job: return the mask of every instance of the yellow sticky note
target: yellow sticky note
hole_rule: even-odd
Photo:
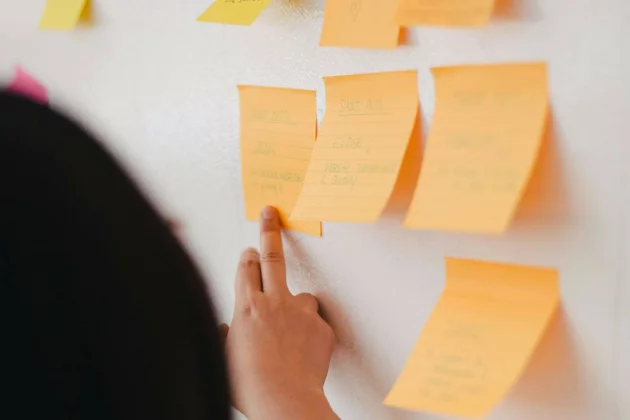
[[[209,22],[248,26],[252,24],[270,3],[270,0],[215,0],[213,4],[197,19],[200,22]]]
[[[555,270],[448,258],[446,262],[446,284],[445,289],[422,332],[403,371],[385,400],[385,404],[406,409],[470,418],[480,418],[486,415],[505,395],[519,378],[560,302],[557,272]]]
[[[409,228],[500,234],[507,229],[529,180],[539,152],[549,113],[549,108],[546,65],[530,64],[453,67],[433,69],[436,86],[436,107],[419,181],[404,225]]]
[[[396,9],[396,1],[390,0],[327,0],[325,7],[323,26],[320,42],[320,46],[332,46],[347,47],[392,49],[397,47],[400,41],[401,32],[400,27],[394,20]]]
[[[396,14],[396,22],[403,26],[423,25],[446,26],[466,26],[481,27],[486,25],[489,21],[495,7],[495,0],[398,0],[398,8]]]
[[[392,193],[418,114],[418,100],[417,75],[415,71],[394,72],[330,77],[324,79],[327,99],[326,111],[308,169],[303,189],[291,216],[292,219],[350,222],[372,222],[378,219]]]
[[[288,218],[301,191],[306,171],[316,138],[316,91],[250,86],[239,86],[241,122],[241,152],[243,187],[245,200],[246,218],[250,220],[259,220],[260,211],[267,205],[272,205],[279,210],[284,227],[292,230],[314,235],[321,236],[321,223],[317,221],[295,221]]]
[[[89,0],[47,0],[45,10],[39,25],[39,29],[46,29],[69,30],[74,29],[80,21],[86,22],[90,20],[90,4]]]

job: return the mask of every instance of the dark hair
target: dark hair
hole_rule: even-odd
[[[0,91],[0,334],[0,419],[179,419],[230,419],[229,396],[223,350],[205,284],[192,262],[166,224],[109,154],[81,127],[52,109]]]

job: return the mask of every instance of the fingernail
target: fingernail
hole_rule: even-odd
[[[268,206],[263,209],[261,213],[261,217],[266,220],[273,220],[277,218],[278,217],[278,213],[276,209],[272,206]]]

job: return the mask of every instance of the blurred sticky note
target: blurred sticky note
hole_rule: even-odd
[[[215,0],[213,4],[197,19],[200,22],[222,23],[226,24],[247,26],[252,24],[270,3],[270,0]]]
[[[7,88],[8,91],[27,97],[37,102],[44,104],[48,104],[48,98],[47,89],[42,84],[20,67],[18,65],[14,78]]]
[[[446,258],[446,285],[443,293],[428,320],[401,374],[385,400],[385,404],[406,409],[470,418],[483,418],[506,394],[521,375],[560,302],[557,271],[550,269]]]
[[[398,8],[396,14],[396,22],[403,26],[423,25],[436,26],[464,26],[481,27],[486,25],[489,21],[495,7],[495,0],[398,0]]]
[[[75,28],[80,21],[89,21],[91,16],[90,11],[90,0],[47,0],[45,10],[39,25],[40,29],[70,30]]]
[[[321,46],[392,49],[397,47],[400,41],[400,27],[394,20],[397,2],[392,0],[327,0],[325,6],[323,26],[320,42]]]
[[[529,180],[539,153],[549,114],[549,108],[546,64],[524,64],[454,67],[433,69],[436,87],[436,107],[419,181],[405,223],[408,228],[499,234],[505,231],[510,223]]]
[[[241,144],[242,176],[247,220],[259,220],[260,211],[267,205],[273,205],[279,210],[284,227],[291,230],[321,236],[321,223],[317,221],[288,220],[302,187],[309,160],[316,138],[317,123],[316,118],[316,91],[252,86],[239,86],[241,125]]]
[[[326,111],[308,169],[304,186],[291,217],[297,220],[312,220],[350,222],[373,222],[379,218],[392,193],[417,119],[419,107],[418,99],[417,76],[415,71],[393,72],[330,77],[325,78],[327,104]]]

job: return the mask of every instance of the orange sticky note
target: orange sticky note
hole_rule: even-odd
[[[385,400],[385,404],[406,409],[470,418],[483,418],[505,395],[520,377],[560,302],[557,271],[548,269],[446,258],[446,284],[445,289],[422,332],[401,374]]]
[[[38,28],[43,29],[68,30],[74,29],[79,22],[89,22],[91,18],[90,0],[47,0],[45,9]]]
[[[325,6],[323,26],[320,42],[320,46],[330,46],[347,47],[393,49],[399,45],[401,33],[400,27],[394,20],[396,9],[396,1],[390,0],[327,0]]]
[[[549,112],[546,64],[517,64],[513,65],[470,66],[433,69],[436,86],[436,107],[419,181],[404,225],[409,228],[500,234],[505,231],[510,223],[529,179],[538,156]]]
[[[306,171],[316,138],[316,91],[252,86],[239,86],[241,125],[241,146],[242,174],[246,216],[247,220],[259,220],[260,211],[268,204],[278,208],[284,227],[291,230],[321,236],[321,221],[296,221],[288,219],[302,187]]]
[[[481,27],[487,25],[492,15],[495,5],[495,0],[398,0],[398,8],[396,14],[396,22],[402,26],[424,25],[445,26],[466,26]]]
[[[200,22],[208,22],[247,26],[252,24],[270,3],[270,0],[215,0],[213,4],[196,20]]]
[[[373,222],[379,218],[394,188],[418,113],[417,75],[415,71],[394,72],[331,77],[324,78],[327,100],[326,111],[308,169],[302,191],[291,216],[291,219],[351,222]]]

